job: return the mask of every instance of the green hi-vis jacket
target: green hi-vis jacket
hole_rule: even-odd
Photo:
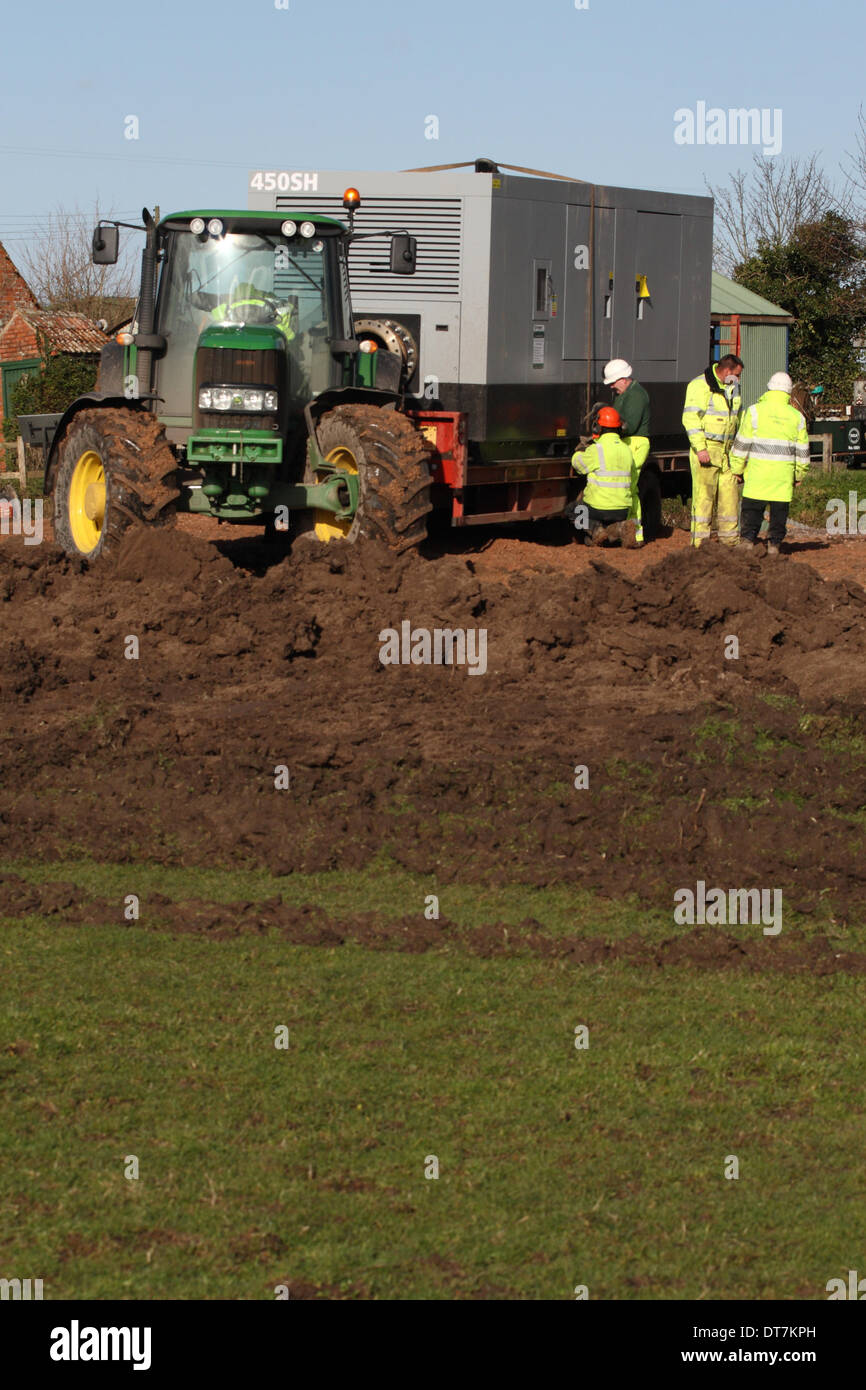
[[[692,465],[696,464],[696,454],[705,450],[710,454],[710,463],[727,471],[729,450],[739,427],[742,404],[739,383],[725,388],[719,379],[715,366],[711,366],[702,374],[691,381],[687,388],[682,422],[689,438]]]
[[[211,318],[217,322],[223,321],[227,316],[229,312],[249,306],[258,309],[266,309],[270,307],[266,300],[250,296],[219,304],[211,310]],[[295,338],[294,315],[290,308],[277,313],[274,320],[276,325],[288,340]]]
[[[614,510],[631,507],[637,472],[631,448],[614,432],[606,432],[583,451],[576,451],[572,457],[572,469],[588,477],[581,501],[599,510]]]
[[[794,482],[800,480],[809,469],[809,445],[807,425],[804,416],[792,405],[787,391],[766,391],[745,414],[731,451],[731,467],[734,472],[744,475],[743,496],[748,499],[781,502],[791,502]]]

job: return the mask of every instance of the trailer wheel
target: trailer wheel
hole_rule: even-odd
[[[141,525],[163,525],[172,520],[179,492],[176,482],[177,461],[158,420],[147,411],[100,408],[81,410],[69,423],[59,444],[58,464],[53,491],[55,540],[67,554],[94,559],[118,553],[128,529]]]
[[[355,543],[361,538],[379,540],[397,553],[419,546],[427,534],[426,519],[432,508],[429,445],[409,419],[396,410],[363,404],[338,406],[322,417],[317,430],[322,455],[328,465],[359,476],[359,498],[354,516],[341,521],[327,511],[312,512],[312,528],[317,540]],[[330,471],[318,471],[308,459],[305,482],[323,481]]]
[[[638,494],[641,506],[641,516],[645,542],[656,539],[660,533],[662,522],[661,474],[654,460],[648,459],[641,468],[638,479]]]

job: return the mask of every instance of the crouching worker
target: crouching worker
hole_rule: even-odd
[[[805,416],[790,403],[792,380],[786,373],[780,372],[770,377],[767,390],[744,415],[731,451],[730,462],[733,472],[744,476],[740,528],[741,542],[752,552],[759,547],[758,538],[765,507],[769,505],[768,555],[777,556],[786,531],[789,507],[795,486],[799,485],[809,468],[809,444]]]
[[[572,470],[586,476],[587,481],[575,515],[575,529],[585,531],[586,543],[591,545],[619,541],[626,547],[632,548],[643,544],[637,488],[638,470],[632,450],[621,436],[621,419],[616,409],[603,406],[598,415],[597,430],[590,445],[583,450],[577,450],[572,457]]]

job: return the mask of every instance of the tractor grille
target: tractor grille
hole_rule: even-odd
[[[197,408],[199,387],[218,384],[258,387],[280,390],[281,354],[274,350],[260,350],[216,348],[199,348],[196,360],[195,407],[195,424],[197,428],[260,429],[278,429],[278,413],[202,411]]]
[[[386,295],[389,304],[428,298],[440,299],[460,296],[461,199],[444,197],[364,197],[356,222],[357,231],[406,230],[418,240],[416,273],[412,276],[392,275],[390,271],[390,242],[385,236],[355,242],[348,253],[352,296]],[[305,211],[316,212],[346,221],[346,213],[340,196],[312,195],[304,193],[301,200]],[[296,194],[276,198],[276,208],[290,210],[300,204]]]

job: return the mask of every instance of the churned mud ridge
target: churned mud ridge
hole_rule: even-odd
[[[365,867],[378,853],[438,883],[499,880],[543,886],[566,884],[670,907],[675,888],[706,884],[783,889],[785,907],[848,919],[862,913],[866,883],[866,740],[859,735],[866,692],[866,591],[848,580],[824,582],[804,564],[754,559],[714,548],[670,554],[631,581],[598,558],[582,576],[540,571],[492,578],[461,556],[394,555],[378,546],[304,548],[257,574],[236,567],[213,545],[182,533],[141,529],[113,565],[93,566],[12,538],[0,545],[0,675],[5,737],[0,797],[0,854],[58,860],[88,854],[101,861],[263,867],[275,874]],[[414,628],[486,629],[486,669],[380,664],[380,633],[406,621]],[[578,764],[588,767],[589,789],[573,786]],[[276,768],[288,769],[289,789],[275,790]],[[125,657],[131,637],[139,646],[136,660]]]
[[[56,919],[59,927],[122,925],[131,929],[153,929],[217,940],[276,933],[289,944],[332,948],[351,944],[370,949],[421,953],[450,946],[485,959],[533,956],[578,965],[620,962],[658,967],[687,966],[708,969],[816,975],[841,973],[866,976],[866,953],[840,950],[838,944],[821,935],[807,937],[796,928],[767,939],[759,926],[747,929],[755,935],[738,938],[720,928],[702,927],[673,936],[660,943],[638,936],[615,941],[585,936],[556,937],[546,934],[536,920],[529,917],[517,926],[496,922],[466,930],[444,918],[434,922],[417,915],[390,919],[372,911],[336,919],[319,907],[287,905],[279,896],[256,902],[219,903],[203,900],[176,901],[154,892],[142,899],[138,921],[125,923],[117,901],[93,898],[74,884],[59,882],[33,884],[13,874],[0,874],[0,916],[8,920],[37,916]]]

